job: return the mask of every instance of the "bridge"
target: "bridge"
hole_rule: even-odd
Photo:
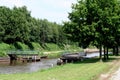
[[[18,61],[26,62],[39,61],[40,61],[39,51],[8,51],[7,54],[10,58],[10,65],[14,64]]]

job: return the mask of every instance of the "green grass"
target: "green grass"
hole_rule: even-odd
[[[34,48],[34,50],[40,50],[40,51],[44,49],[39,45],[41,44],[34,42],[33,42],[31,43]]]
[[[8,50],[12,50],[16,48],[12,45],[11,45],[4,43],[0,43],[0,57],[2,57],[7,56],[7,52]]]
[[[11,45],[4,43],[0,43],[0,51],[8,50],[13,49],[14,49],[16,48],[12,45]]]
[[[17,49],[22,50],[29,50],[31,48],[27,47],[29,46],[21,42],[16,42],[14,45]]]
[[[64,53],[62,52],[55,52],[57,53],[52,53],[47,55],[49,59],[50,58],[58,58]]]
[[[55,44],[51,43],[46,43],[47,49],[50,51],[54,51],[61,50],[59,46]]]
[[[74,63],[66,64],[61,66],[57,66],[49,69],[43,70],[36,72],[31,73],[11,74],[1,74],[0,76],[0,80],[91,80],[95,79],[96,80],[97,76],[101,74],[99,73],[102,73],[108,70],[110,66],[107,62],[99,62],[98,59],[88,59],[90,60],[86,60],[82,62]]]

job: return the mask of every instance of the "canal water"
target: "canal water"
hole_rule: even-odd
[[[57,60],[58,59],[41,59],[41,61],[40,62],[36,62],[28,63],[20,65],[16,65],[12,66],[8,64],[10,63],[4,64],[1,65],[0,63],[0,74],[7,74],[20,73],[28,73],[38,71],[38,70],[50,68],[56,66]],[[99,54],[98,52],[96,53],[87,54],[84,58],[92,58],[100,55]],[[111,54],[111,52],[108,53]]]
[[[20,73],[28,73],[37,71],[43,69],[45,69],[56,66],[57,59],[42,59],[40,62],[36,62],[28,63],[20,65],[9,66],[11,65],[7,64],[2,65],[4,64],[0,65],[0,74],[7,74]]]

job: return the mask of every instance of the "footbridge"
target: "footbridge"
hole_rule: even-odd
[[[40,60],[39,52],[41,51],[8,51],[7,54],[10,58],[10,64],[15,64],[17,61],[26,62],[41,61]]]

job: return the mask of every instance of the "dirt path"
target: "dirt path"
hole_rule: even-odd
[[[112,65],[114,66],[111,66],[111,68],[107,73],[101,74],[98,80],[120,80],[120,59],[116,60],[109,64]]]
[[[117,68],[117,72],[116,70],[111,77],[110,76],[109,80],[120,80],[120,66],[118,70]]]

